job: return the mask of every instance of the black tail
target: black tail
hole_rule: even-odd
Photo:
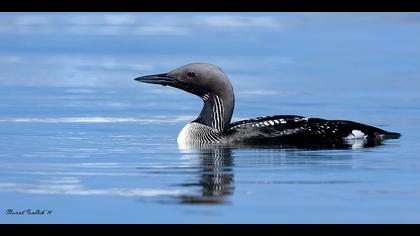
[[[384,139],[398,139],[402,136],[401,135],[400,133],[393,132],[389,132],[385,131],[381,133],[379,133],[382,137]]]
[[[401,134],[396,132],[389,132],[379,128],[364,124],[351,121],[336,121],[341,124],[344,129],[345,126],[348,131],[349,129],[351,134],[351,130],[359,130],[366,134],[368,134],[368,138],[374,140],[396,139],[398,139],[401,137]]]

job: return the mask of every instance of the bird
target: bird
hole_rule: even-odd
[[[142,83],[155,84],[177,88],[199,97],[203,100],[204,105],[198,117],[183,128],[178,136],[177,141],[178,145],[211,145],[215,144],[244,146],[249,145],[276,145],[288,147],[341,147],[350,145],[350,147],[376,145],[386,139],[397,139],[401,137],[400,133],[386,131],[382,129],[353,121],[339,120],[331,120],[293,115],[277,115],[244,120],[231,123],[235,105],[235,98],[233,86],[225,72],[216,65],[205,63],[191,63],[180,67],[167,73],[148,75],[139,77],[134,80]]]

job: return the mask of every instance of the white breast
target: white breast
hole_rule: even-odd
[[[221,133],[216,130],[211,128],[211,127],[201,124],[193,122],[194,123],[187,124],[181,131],[178,136],[177,141],[179,145],[181,145],[191,143],[209,144],[214,143],[218,143],[222,141],[223,137]]]
[[[192,142],[191,141],[191,130],[193,125],[191,124],[187,124],[181,131],[178,136],[177,141],[178,144],[181,145]]]

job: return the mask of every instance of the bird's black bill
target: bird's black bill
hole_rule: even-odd
[[[166,74],[158,74],[154,75],[149,75],[140,77],[135,79],[136,81],[145,83],[154,84],[159,84],[165,86],[174,84],[177,80],[175,78],[171,77]]]

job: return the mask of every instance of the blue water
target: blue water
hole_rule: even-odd
[[[420,15],[416,13],[350,14],[278,13],[274,14],[184,13],[147,14],[117,13],[0,13],[0,223],[420,223],[420,217],[420,52]],[[217,64],[228,74],[235,88],[237,102],[234,116],[235,120],[278,114],[291,114],[332,119],[349,119],[402,133],[402,139],[387,141],[378,147],[341,150],[311,150],[267,148],[192,150],[182,150],[177,146],[176,137],[184,125],[195,118],[203,105],[199,98],[171,88],[136,83],[133,79],[141,75],[166,72],[183,64],[197,61]],[[42,215],[27,215],[28,210],[51,211]],[[8,214],[9,209],[15,212],[25,211],[23,215]]]

